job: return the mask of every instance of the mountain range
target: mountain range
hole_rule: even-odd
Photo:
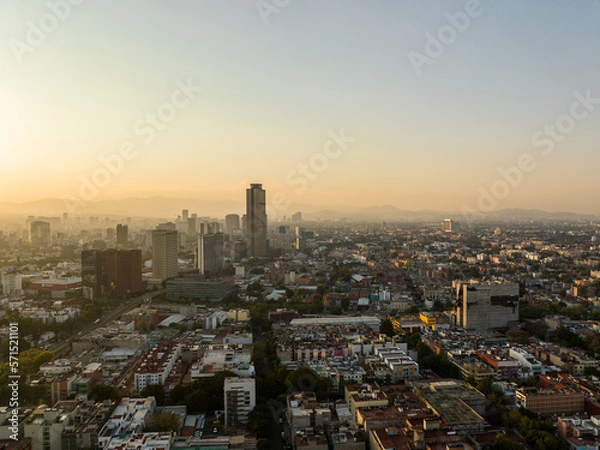
[[[0,202],[0,214],[7,216],[59,216],[66,211],[72,216],[88,216],[99,215],[117,217],[140,217],[165,218],[172,221],[185,209],[200,216],[208,216],[220,218],[231,213],[243,214],[246,210],[243,201],[223,200],[202,200],[190,198],[164,197],[152,197],[150,198],[126,198],[115,200],[105,200],[83,203],[73,206],[60,199],[48,198],[35,201],[18,203],[12,202]],[[293,214],[301,210],[304,220],[353,220],[376,221],[427,221],[436,222],[449,217],[458,222],[465,218],[461,212],[425,210],[412,211],[400,209],[392,205],[377,205],[362,207],[347,205],[333,205],[325,208],[306,204],[293,203],[279,209],[270,206],[268,210],[269,217],[273,219],[281,219],[285,216],[289,218]],[[580,221],[597,220],[598,216],[564,212],[550,212],[533,209],[505,209],[484,213],[476,220],[513,221],[543,220],[566,221]]]

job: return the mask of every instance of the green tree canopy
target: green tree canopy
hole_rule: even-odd
[[[147,431],[150,432],[178,432],[180,427],[180,423],[179,416],[172,412],[165,412],[158,414],[151,418]]]

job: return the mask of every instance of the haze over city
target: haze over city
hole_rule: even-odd
[[[0,450],[242,450],[598,450],[600,446],[600,228],[598,131],[600,127],[600,1],[496,0],[5,0],[0,2],[0,311]]]
[[[1,104],[0,202],[29,202],[45,198],[78,201],[77,210],[99,201],[157,196],[244,203],[243,191],[250,182],[262,182],[267,189],[270,204],[278,192],[280,201],[314,207],[391,205],[402,210],[489,211],[518,208],[600,214],[597,202],[599,153],[596,148],[600,117],[600,69],[597,19],[600,9],[598,2],[480,1],[359,2],[351,1],[235,2],[73,2],[54,10],[44,2],[3,2],[0,6],[0,86]]]

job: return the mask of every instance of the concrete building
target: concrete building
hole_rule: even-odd
[[[32,440],[32,450],[62,450],[62,435],[63,431],[74,425],[75,416],[77,413],[77,406],[74,400],[69,402],[59,402],[52,409],[46,405],[42,405],[37,408],[27,420],[24,425],[24,436]]]
[[[543,373],[543,368],[541,363],[535,359],[535,357],[526,351],[522,349],[515,347],[511,347],[509,351],[509,356],[517,361],[521,364],[522,370],[525,377],[530,376],[537,376]]]
[[[239,229],[240,227],[240,216],[237,214],[229,214],[225,216],[225,233],[232,235],[234,229]]]
[[[516,391],[517,405],[542,415],[569,414],[574,414],[583,413],[585,409],[585,398],[583,393],[566,388],[550,388],[546,389],[534,387],[522,387]]]
[[[266,191],[262,188],[262,184],[251,184],[249,189],[246,190],[246,223],[247,253],[248,257],[263,257],[267,256],[267,225],[266,202]]]
[[[7,296],[12,295],[23,295],[22,279],[22,275],[16,272],[4,272],[1,279],[2,283],[2,289],[3,295]]]
[[[235,283],[222,281],[222,282],[205,281],[202,277],[183,277],[181,278],[174,278],[166,282],[166,291],[167,299],[172,301],[181,299],[196,300],[200,300],[219,301],[234,291],[236,287]]]
[[[287,397],[287,419],[292,433],[301,433],[316,427],[324,427],[330,425],[332,421],[332,414],[331,409],[318,405],[316,395],[312,392],[298,392],[292,394]]]
[[[470,284],[455,282],[457,304],[456,317],[456,324],[468,330],[484,332],[496,329],[508,328],[509,323],[519,321],[519,285],[515,283],[474,283]]]
[[[162,385],[168,377],[180,355],[180,345],[173,342],[166,342],[158,345],[148,352],[143,359],[139,362],[134,377],[134,390],[137,394],[149,385],[158,384]]]
[[[253,410],[256,405],[256,381],[252,378],[226,378],[224,386],[225,426],[236,426],[240,424],[244,424],[248,422],[248,414]]]
[[[116,242],[117,246],[126,246],[128,243],[128,226],[126,225],[118,224],[116,227]]]
[[[171,433],[146,432],[147,433],[139,433],[127,434],[120,436],[114,436],[104,450],[124,450],[128,449],[143,450],[171,450],[172,446],[173,437]]]
[[[140,398],[134,398],[124,397],[112,413],[101,429],[98,435],[98,448],[102,450],[110,448],[110,444],[113,437],[118,441],[126,434],[131,435],[142,432],[149,422],[156,409],[156,401],[154,397]]]
[[[458,432],[469,432],[473,433],[482,432],[485,426],[485,420],[481,417],[485,412],[485,396],[474,388],[462,381],[441,379],[433,381],[412,381],[413,385],[417,394],[433,412],[441,417],[450,428]]]
[[[187,221],[187,228],[186,233],[188,236],[192,236],[196,235],[198,231],[197,218],[188,218]]]
[[[152,251],[153,277],[164,280],[176,276],[178,272],[178,232],[174,229],[158,228],[152,232]]]
[[[442,229],[443,232],[448,233],[452,233],[453,229],[453,223],[452,219],[445,219],[442,223],[441,225]]]
[[[209,274],[213,276],[223,270],[224,264],[224,234],[220,233],[216,234],[208,234],[200,235],[198,239],[198,248],[197,267],[201,274]]]
[[[29,223],[29,243],[34,246],[45,247],[50,245],[51,234],[50,223],[43,221],[33,221]]]
[[[277,250],[277,254],[283,254],[288,253],[295,249],[295,242],[296,238],[293,230],[288,226],[278,226],[273,234],[271,234],[271,238],[269,242],[270,246],[273,250]]]

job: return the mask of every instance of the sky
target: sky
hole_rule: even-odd
[[[52,197],[76,203],[131,197],[173,196],[203,199],[243,200],[248,183],[262,182],[269,202],[327,205],[392,205],[402,209],[479,210],[525,208],[598,214],[600,97],[600,2],[595,0],[565,1],[479,0],[328,0],[144,0],[0,0],[0,201],[23,202]]]

